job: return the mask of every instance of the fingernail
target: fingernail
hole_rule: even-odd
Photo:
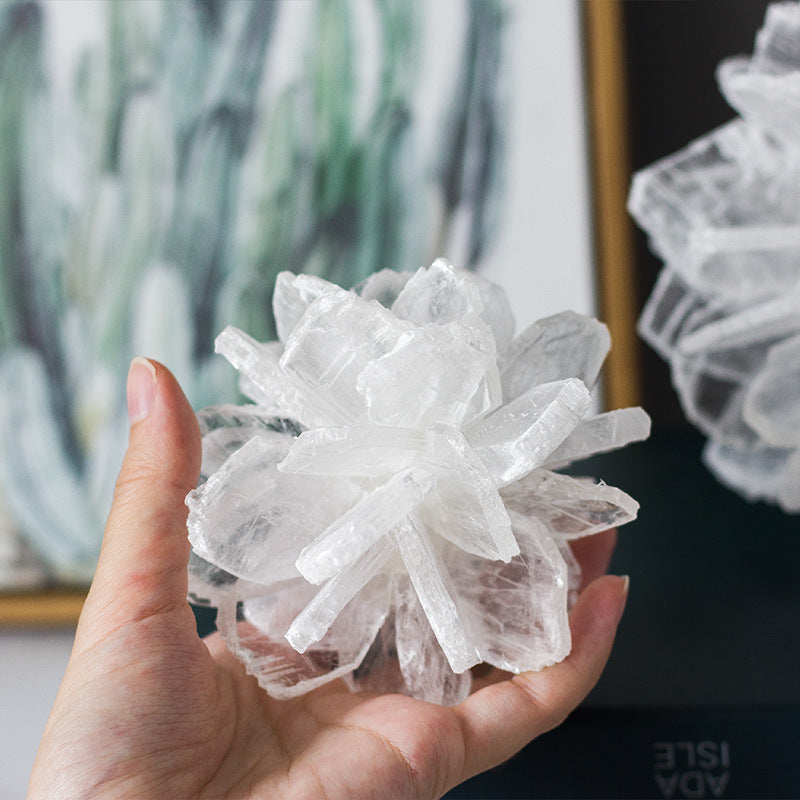
[[[132,360],[129,370],[127,382],[127,402],[129,418],[131,425],[144,419],[148,416],[154,403],[156,386],[156,371],[154,365],[145,358],[137,357]]]
[[[619,578],[623,581],[623,592],[619,607],[617,618],[617,625],[622,617],[627,604],[630,582],[630,575],[623,575]]]

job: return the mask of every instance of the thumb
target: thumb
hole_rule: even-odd
[[[196,418],[178,383],[166,367],[154,361],[135,357],[130,366],[127,387],[128,410],[131,423],[129,443],[117,483],[96,572],[80,621],[78,636],[96,641],[123,625],[161,613],[187,608],[187,565],[190,547],[187,536],[185,496],[197,484],[201,458],[200,435]]]

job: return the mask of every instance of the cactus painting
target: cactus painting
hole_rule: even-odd
[[[213,354],[213,334],[232,323],[265,340],[274,334],[270,303],[275,277],[281,270],[312,273],[349,288],[380,268],[414,270],[442,253],[474,269],[492,246],[502,194],[504,122],[501,61],[507,13],[500,0],[453,0],[453,27],[440,42],[453,55],[429,82],[428,3],[419,0],[0,0],[0,587],[17,588],[53,583],[80,584],[90,580],[127,435],[123,388],[129,359],[139,353],[160,359],[174,371],[196,407],[236,399],[235,373]]]

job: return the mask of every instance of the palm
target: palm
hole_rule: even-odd
[[[607,658],[624,602],[623,581],[609,576],[598,578],[585,589],[572,612],[573,651],[565,661],[538,673],[505,678],[498,673],[482,678],[482,687],[457,707],[446,708],[396,695],[354,695],[338,681],[290,702],[270,699],[216,636],[202,642],[196,635],[194,617],[186,602],[188,549],[183,498],[196,481],[199,468],[199,437],[194,417],[172,375],[158,365],[156,398],[149,416],[133,426],[130,445],[120,477],[93,586],[81,616],[72,657],[42,741],[31,780],[29,798],[113,797],[118,798],[324,798],[328,800],[436,798],[456,783],[509,757],[534,737],[559,723],[594,685]],[[611,531],[584,542],[576,551],[588,583],[605,571],[615,538]]]
[[[211,642],[210,648],[218,653],[221,681],[233,687],[239,728],[223,757],[223,763],[232,767],[223,789],[233,784],[242,797],[398,798],[438,797],[456,780],[453,773],[461,774],[458,762],[460,729],[452,711],[398,695],[376,696],[353,695],[340,682],[285,703],[270,699],[216,640]],[[214,798],[218,790],[212,781],[206,795]]]
[[[400,696],[357,696],[339,682],[287,703],[270,699],[215,635],[204,642],[173,619],[155,616],[123,628],[87,650],[76,652],[71,666],[78,681],[65,683],[60,700],[84,712],[49,730],[43,748],[53,748],[69,766],[50,776],[54,780],[41,787],[43,796],[71,797],[80,793],[73,788],[88,785],[86,769],[102,762],[109,765],[91,786],[96,796],[195,798],[242,797],[412,798],[438,796],[461,776],[463,751],[458,720],[451,710]],[[79,738],[69,735],[76,725],[83,731]]]

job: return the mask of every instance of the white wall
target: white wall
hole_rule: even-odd
[[[514,21],[511,31],[510,92],[513,98],[507,157],[512,168],[508,176],[506,208],[496,251],[489,257],[482,274],[504,287],[510,298],[519,330],[538,319],[567,309],[586,314],[596,314],[589,194],[588,135],[584,104],[579,3],[550,0],[515,0],[510,6]]]
[[[594,288],[591,257],[586,146],[579,45],[579,8],[577,0],[522,0],[511,5],[516,19],[512,29],[511,93],[520,101],[514,104],[509,156],[516,167],[511,176],[502,245],[494,255],[483,274],[507,288],[520,328],[538,318],[567,308],[586,313],[594,312]],[[23,798],[38,742],[68,658],[74,632],[0,632],[0,755],[0,800]],[[519,253],[526,254],[526,263],[520,268]]]
[[[68,660],[74,636],[73,628],[55,631],[0,631],[0,735],[0,800],[18,800],[25,797],[28,779],[38,744]]]

